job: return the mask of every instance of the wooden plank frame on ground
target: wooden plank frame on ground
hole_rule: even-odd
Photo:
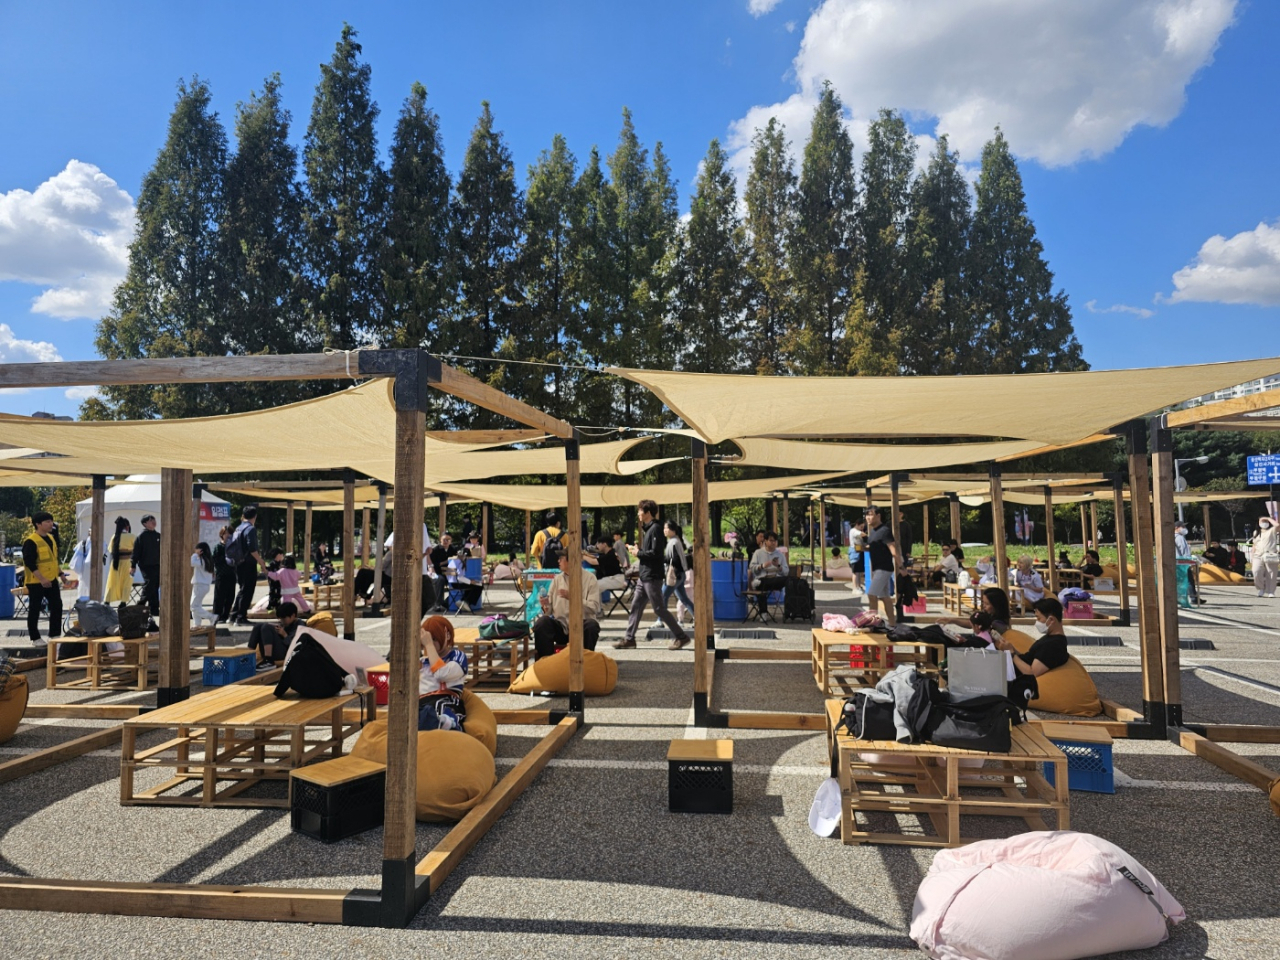
[[[507,721],[556,724],[532,752],[420,863],[415,862],[415,792],[418,634],[421,582],[421,544],[418,537],[397,538],[392,554],[392,613],[389,686],[387,782],[381,886],[376,890],[338,890],[159,883],[117,883],[37,878],[0,878],[0,900],[9,908],[102,914],[338,923],[390,927],[404,927],[471,848],[581,726],[583,718],[581,588],[571,592],[571,620],[579,629],[570,636],[578,669],[571,672],[570,704],[579,708],[568,718],[554,711],[514,711]],[[575,429],[458,371],[420,350],[400,349],[328,354],[0,364],[0,387],[163,384],[279,380],[391,378],[396,414],[395,488],[424,489],[425,408],[432,388],[570,442],[576,455]],[[161,651],[160,696],[163,705],[189,695],[186,653],[190,538],[191,470],[163,469],[161,518],[165,533],[161,575],[162,617],[182,627],[170,631]],[[117,741],[122,728],[114,726],[1,766],[0,778],[11,779]],[[567,479],[570,492],[570,547],[577,547],[580,518],[579,473],[571,467]],[[354,523],[349,507],[344,518],[344,557],[349,577],[353,566]],[[421,526],[422,500],[401,497],[401,507],[418,512],[406,529]],[[304,564],[310,561],[311,508],[308,504]],[[246,682],[274,682],[277,672],[249,678]]]

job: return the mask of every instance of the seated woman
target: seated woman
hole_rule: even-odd
[[[492,581],[507,580],[517,580],[524,571],[524,564],[519,560],[514,552],[510,552],[506,561],[497,563],[493,568]]]
[[[465,548],[461,548],[457,554],[447,560],[448,580],[451,590],[458,590],[461,594],[461,598],[458,604],[458,611],[470,614],[472,607],[480,604],[483,589],[483,585],[472,581],[466,575],[467,561],[470,557],[469,551]]]
[[[978,609],[968,618],[939,618],[936,622],[942,624],[952,624],[963,627],[973,627],[975,616],[980,613],[990,620],[986,627],[997,634],[1009,631],[1011,618],[1008,596],[1005,591],[996,587],[990,587],[982,590]]]
[[[1017,561],[1017,565],[1014,575],[1014,584],[1022,589],[1023,609],[1045,597],[1045,589],[1042,576],[1033,569],[1033,561],[1031,555],[1021,555]]]
[[[300,576],[297,570],[296,559],[293,554],[283,555],[279,568],[267,571],[268,580],[279,585],[281,602],[292,602],[300,614],[308,614],[312,611],[309,603],[303,595],[299,584]]]
[[[466,655],[454,646],[454,631],[451,622],[440,616],[423,617],[420,627],[420,639],[422,655],[420,662],[418,730],[462,730],[465,722],[465,708],[462,695],[469,672],[469,664]]]
[[[1009,698],[1020,704],[1024,704],[1036,698],[1038,690],[1037,678],[1068,663],[1069,657],[1063,625],[1063,609],[1058,599],[1047,597],[1036,601],[1033,605],[1036,617],[1036,629],[1040,637],[1025,653],[1018,653],[1013,645],[1001,637],[995,640],[996,648],[1013,653],[1012,661],[1016,674],[1009,686]]]
[[[831,558],[825,562],[826,576],[833,580],[851,580],[853,576],[849,561],[842,554],[841,547],[837,546],[831,548]]]
[[[978,558],[976,566],[978,573],[978,587],[998,584],[998,577],[992,556],[985,555]]]

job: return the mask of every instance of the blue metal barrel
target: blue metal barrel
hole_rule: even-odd
[[[744,593],[748,589],[747,572],[748,566],[746,560],[733,560],[713,559],[711,563],[711,576],[713,591],[713,606],[714,618],[718,621],[741,621],[747,618],[747,600]]]

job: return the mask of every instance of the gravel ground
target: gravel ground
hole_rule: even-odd
[[[0,937],[8,956],[73,958],[110,956],[211,958],[325,956],[394,958],[424,955],[504,957],[831,957],[892,957],[918,955],[906,932],[916,889],[934,851],[882,846],[847,847],[809,832],[806,813],[827,766],[824,736],[793,731],[719,731],[736,741],[733,816],[673,815],[666,808],[665,754],[669,740],[689,733],[692,654],[655,641],[616,653],[607,647],[626,627],[621,613],[606,621],[600,646],[620,661],[618,691],[588,704],[588,723],[458,867],[406,931],[0,911]],[[374,886],[381,856],[381,829],[327,846],[290,831],[287,813],[273,810],[209,810],[118,806],[118,748],[99,751],[0,787],[0,874],[88,879],[334,887]],[[1274,855],[1280,829],[1262,794],[1168,742],[1116,741],[1117,794],[1072,793],[1072,827],[1111,839],[1151,869],[1182,902],[1190,917],[1156,950],[1114,956],[1254,958],[1280,956],[1280,867]],[[1280,605],[1238,588],[1205,588],[1208,605],[1182,614],[1182,636],[1212,640],[1216,650],[1183,651],[1182,680],[1187,720],[1280,725]],[[806,662],[717,662],[714,699],[719,709],[820,712],[823,705]],[[1091,633],[1121,636],[1123,647],[1075,647],[1106,697],[1137,708],[1141,695],[1136,628],[1091,628]],[[38,720],[26,722],[0,752],[1,761],[58,743],[107,724]],[[151,703],[154,694],[45,692],[42,673],[28,673],[35,702]],[[499,732],[498,772],[509,770],[546,730],[515,725]],[[778,625],[777,639],[721,642],[727,646],[808,650],[808,625]],[[491,692],[484,697],[495,708],[557,706],[561,701]],[[851,609],[847,586],[819,585],[819,612]],[[1280,770],[1280,745],[1239,745],[1233,749]],[[359,639],[384,650],[389,624],[371,620],[359,624]],[[420,824],[416,848],[421,857],[446,833],[446,827]],[[975,817],[974,834],[1008,836],[1011,821]],[[498,587],[494,600],[514,599],[509,587]]]

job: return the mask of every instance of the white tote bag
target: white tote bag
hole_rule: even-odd
[[[1005,651],[970,648],[956,648],[949,651],[947,660],[948,670],[947,692],[956,700],[989,695],[1007,696],[1008,671],[1011,666],[1009,655]]]

